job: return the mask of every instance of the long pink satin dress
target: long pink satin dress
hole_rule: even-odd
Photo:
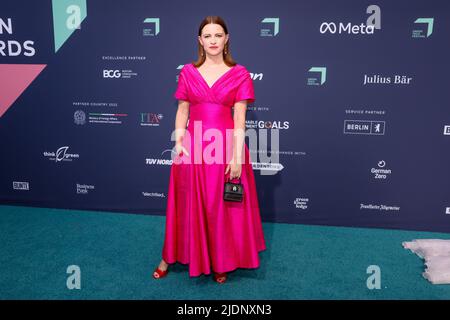
[[[241,180],[244,190],[244,198],[242,202],[223,201],[224,184],[229,175],[225,175],[227,161],[232,153],[232,142],[234,123],[232,115],[232,107],[236,101],[246,100],[250,102],[255,101],[253,83],[249,73],[244,66],[238,64],[226,71],[210,88],[195,66],[191,63],[183,66],[179,74],[177,90],[174,95],[175,99],[190,101],[189,120],[183,145],[189,153],[175,156],[171,168],[167,204],[165,238],[162,255],[163,259],[169,263],[179,262],[183,264],[189,264],[189,276],[194,277],[204,274],[229,272],[239,268],[257,268],[260,264],[258,252],[266,249],[253,170],[248,149],[244,142],[245,161],[242,167]]]

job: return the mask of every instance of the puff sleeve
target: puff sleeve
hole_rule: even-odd
[[[187,89],[185,67],[183,67],[180,72],[179,76],[178,77],[178,85],[174,95],[174,98],[180,100],[189,101],[188,96],[188,91]]]
[[[255,97],[254,90],[253,81],[251,78],[250,74],[247,70],[244,77],[244,79],[239,85],[236,94],[235,98],[235,102],[241,101],[246,99],[248,103],[251,103],[255,101]]]

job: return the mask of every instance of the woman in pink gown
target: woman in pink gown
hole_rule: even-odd
[[[241,154],[237,151],[239,144],[234,136],[235,128],[239,127],[245,131],[245,116],[246,104],[255,101],[253,83],[249,73],[245,67],[234,62],[229,53],[228,33],[224,21],[219,17],[208,17],[199,25],[199,61],[183,65],[178,78],[178,86],[174,96],[179,102],[179,109],[184,106],[189,112],[189,121],[186,129],[184,120],[176,120],[177,154],[174,158],[171,168],[167,204],[165,238],[162,254],[163,259],[153,274],[154,278],[162,278],[167,274],[169,264],[177,262],[189,265],[189,275],[193,277],[213,272],[215,280],[220,283],[226,282],[227,273],[238,268],[258,268],[260,263],[258,253],[266,248],[263,232],[253,170],[248,149],[245,143],[241,140]],[[224,186],[226,180],[239,178],[245,192],[242,202],[232,202],[223,200]],[[214,67],[209,70],[223,70],[210,86],[196,66],[200,66],[206,61],[223,67]],[[232,165],[231,159],[235,160],[240,158],[242,162]],[[239,112],[240,117],[233,115],[232,106],[235,113]]]

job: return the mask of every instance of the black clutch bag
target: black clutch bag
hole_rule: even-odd
[[[231,182],[229,178],[228,178],[224,186],[224,193],[223,197],[225,201],[229,201],[240,202],[243,200],[243,185],[241,184],[240,177],[238,183]]]

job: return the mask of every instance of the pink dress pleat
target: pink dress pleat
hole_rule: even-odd
[[[237,64],[226,72],[210,87],[193,64],[186,64],[181,70],[178,81],[178,86],[174,98],[190,102],[190,112],[186,138],[182,141],[189,154],[176,155],[171,167],[167,203],[165,237],[162,256],[166,262],[189,264],[189,275],[192,277],[213,272],[228,272],[240,268],[257,268],[260,264],[258,253],[266,249],[254,176],[248,147],[244,146],[245,161],[242,167],[241,181],[244,189],[244,198],[242,202],[231,202],[223,200],[224,183],[230,174],[225,175],[227,155],[232,154],[232,131],[234,124],[231,109],[235,102],[245,100],[250,103],[255,101],[253,83],[249,73],[244,66]],[[217,162],[198,161],[197,156],[205,153],[214,156]],[[211,132],[211,137],[207,140],[204,132]]]

